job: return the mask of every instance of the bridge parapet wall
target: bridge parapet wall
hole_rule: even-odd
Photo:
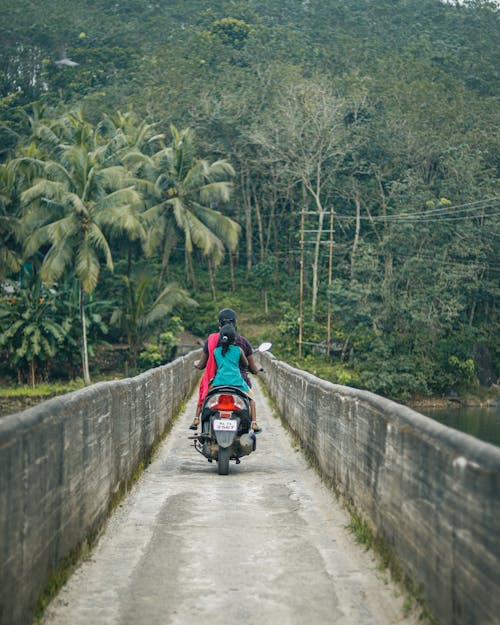
[[[372,393],[326,382],[286,364],[268,354],[262,356],[267,387],[282,417],[315,461],[320,471],[347,500],[351,501],[362,518],[391,549],[405,574],[419,588],[430,610],[443,625],[493,625],[498,623],[500,610],[500,449],[442,425],[406,407]]]
[[[97,384],[42,403],[23,412],[0,419],[0,625],[30,625],[38,597],[50,576],[64,559],[101,528],[120,489],[127,486],[140,463],[147,458],[152,448],[193,388],[200,374],[192,367],[197,351],[166,365],[149,371],[133,378]]]

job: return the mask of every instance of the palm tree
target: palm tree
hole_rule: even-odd
[[[124,167],[113,164],[113,153],[109,141],[103,142],[100,132],[84,120],[82,114],[71,114],[60,120],[65,140],[58,145],[57,159],[21,158],[18,163],[28,162],[38,174],[32,185],[21,194],[21,201],[25,208],[24,223],[30,233],[26,240],[24,252],[26,257],[30,257],[40,250],[43,255],[41,277],[46,284],[52,284],[62,277],[69,267],[73,267],[80,282],[80,311],[82,327],[82,359],[85,384],[90,384],[84,302],[84,294],[92,292],[97,286],[102,259],[109,269],[113,270],[113,261],[108,236],[126,234],[131,240],[145,240],[145,233],[138,210],[142,202],[141,196],[134,186],[134,181]]]
[[[100,129],[114,141],[117,148],[122,154],[134,149],[146,153],[151,145],[166,138],[164,134],[159,134],[155,132],[156,124],[149,123],[145,120],[140,120],[133,111],[128,111],[124,113],[117,111],[111,114],[105,115],[103,120],[99,125]]]
[[[123,304],[115,309],[111,318],[111,323],[120,327],[126,335],[129,348],[132,367],[136,364],[138,353],[146,339],[150,335],[152,328],[161,323],[172,311],[175,307],[184,305],[197,306],[196,302],[188,296],[187,291],[170,282],[154,300],[152,294],[153,278],[143,273],[136,278],[123,277],[125,289]]]
[[[136,155],[150,154],[163,145],[164,135],[156,132],[156,124],[151,124],[144,120],[140,120],[132,110],[122,114],[119,110],[104,116],[98,127],[103,136],[108,137],[116,158],[120,163],[137,163]],[[135,173],[135,186],[140,191],[149,189],[147,180],[151,177],[150,172],[136,166],[132,169]],[[133,254],[139,246],[130,245],[130,241],[122,241],[121,246],[126,245],[125,255],[128,259],[127,266],[127,275],[130,279],[133,263]]]
[[[13,206],[13,199],[16,193],[16,180],[12,170],[8,168],[6,164],[0,164],[0,280],[4,280],[9,273],[17,273],[21,266],[19,250],[17,244],[19,229],[19,222],[18,215],[15,214]]]
[[[241,228],[236,222],[218,210],[220,205],[229,201],[232,184],[229,179],[234,176],[234,169],[225,159],[212,162],[196,158],[194,134],[191,129],[178,130],[171,125],[172,140],[171,146],[162,148],[150,156],[139,150],[128,152],[124,159],[137,176],[150,183],[145,188],[153,204],[143,215],[152,226],[149,241],[151,249],[161,249],[162,261],[161,285],[168,264],[170,253],[175,241],[175,236],[179,234],[185,239],[186,272],[194,282],[191,257],[195,247],[217,266],[222,260],[225,248],[232,251],[236,249]]]

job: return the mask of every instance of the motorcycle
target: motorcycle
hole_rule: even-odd
[[[229,471],[229,460],[235,460],[236,464],[240,464],[240,458],[253,452],[256,448],[256,435],[251,429],[251,423],[250,402],[248,396],[238,388],[230,386],[221,386],[210,389],[203,403],[201,413],[201,432],[189,437],[193,442],[194,448],[210,462],[217,461],[218,475],[227,475]],[[265,342],[253,351],[260,352],[268,351],[273,344]]]

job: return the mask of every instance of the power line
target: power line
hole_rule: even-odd
[[[451,216],[454,213],[448,213],[443,216],[439,215],[426,218],[425,213],[417,213],[412,215],[408,213],[397,215],[380,216],[380,215],[371,217],[365,216],[359,216],[359,219],[363,220],[376,221],[410,223],[438,223],[454,221],[460,221],[468,219],[474,219],[494,217],[500,215],[500,211],[495,212],[478,214],[473,215],[469,214],[465,215]],[[356,219],[356,216],[347,216],[337,215],[336,219],[343,221],[351,221]]]
[[[410,216],[422,214],[423,215],[429,215],[433,213],[460,212],[476,210],[481,208],[488,207],[492,205],[500,203],[500,196],[494,196],[496,197],[455,205],[443,205],[438,207],[426,209],[426,210],[415,213],[400,213],[400,215],[406,215]]]
[[[438,221],[435,217],[440,217],[439,221],[466,219],[475,216],[466,214],[458,215],[456,213],[471,213],[490,208],[497,208],[500,204],[500,196],[494,196],[494,197],[481,200],[454,205],[442,206],[414,212],[404,212],[387,215],[374,215],[370,216],[364,215],[342,215],[334,211],[336,219],[347,221],[356,219],[374,221]],[[480,213],[475,217],[487,217],[499,215],[497,211],[492,213]],[[304,211],[303,214],[320,216],[320,213],[316,211]],[[322,213],[324,217],[331,214],[331,211]],[[302,212],[297,211],[290,214],[301,215]],[[421,219],[419,218],[430,218],[432,219]]]
[[[491,269],[500,270],[500,266],[498,265],[489,264],[485,261],[476,259],[471,259],[467,262],[464,258],[464,262],[459,261],[440,259],[434,256],[422,254],[413,256],[408,254],[400,254],[394,254],[394,258],[403,258],[412,260],[425,262],[429,261],[433,264],[444,265],[448,265],[460,267],[469,267],[477,269]]]

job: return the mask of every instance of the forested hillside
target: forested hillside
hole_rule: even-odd
[[[240,328],[255,339],[272,339],[276,355],[338,381],[397,398],[471,390],[479,383],[488,387],[499,375],[498,323],[500,204],[499,10],[494,2],[471,0],[457,4],[435,0],[278,0],[244,1],[46,0],[42,2],[0,0],[0,247],[1,272],[0,334],[3,374],[20,381],[54,377],[71,372],[89,379],[102,342],[124,345],[130,372],[164,362],[172,355],[173,338],[182,326],[201,336],[213,327],[216,310],[228,304],[240,311]]]

